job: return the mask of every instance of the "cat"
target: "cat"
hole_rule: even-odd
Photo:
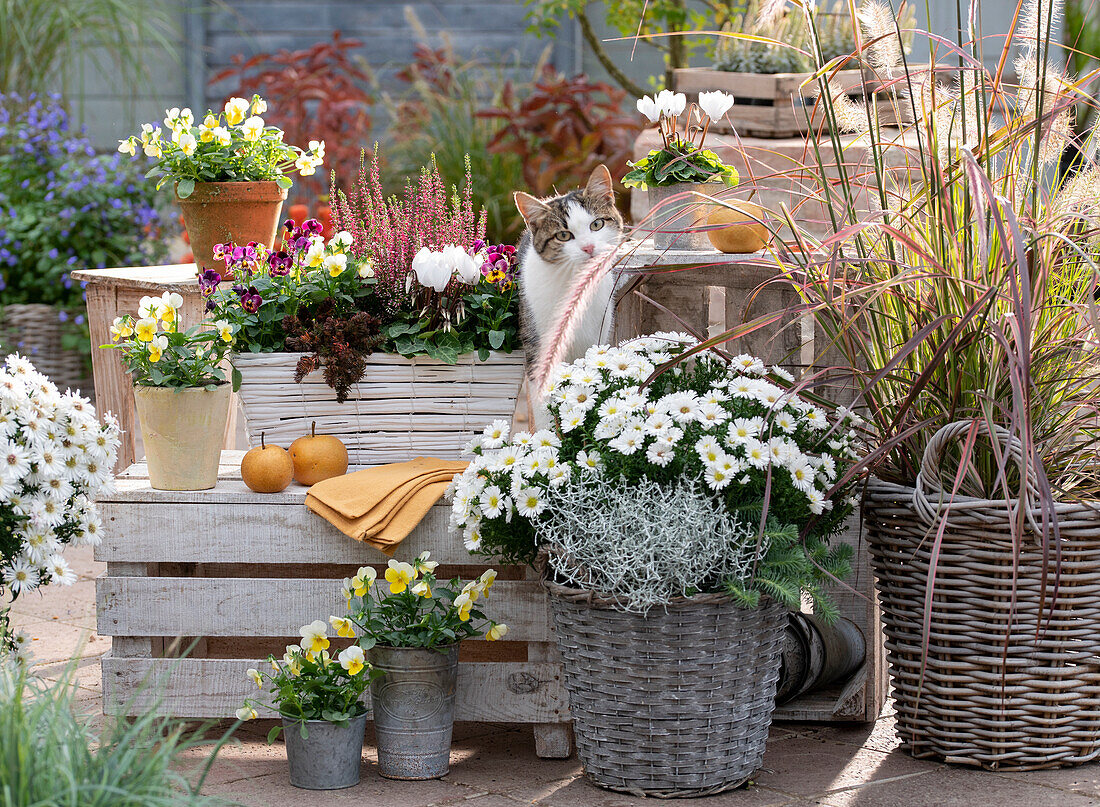
[[[527,227],[518,247],[521,335],[530,368],[546,348],[551,332],[561,315],[561,308],[578,274],[589,264],[617,247],[623,236],[623,219],[616,206],[612,178],[606,166],[600,164],[592,173],[584,188],[541,200],[522,192],[515,192],[515,202]],[[589,347],[610,342],[613,323],[613,298],[616,282],[613,273],[608,273],[600,282],[573,334],[562,360],[570,362],[583,356]]]

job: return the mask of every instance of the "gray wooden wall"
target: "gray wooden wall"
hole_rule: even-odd
[[[567,74],[583,71],[596,78],[606,78],[603,69],[585,46],[573,22],[565,21],[555,42],[542,41],[526,33],[524,0],[163,0],[176,24],[172,35],[179,46],[172,52],[152,54],[150,75],[133,91],[129,78],[107,71],[84,70],[79,85],[68,88],[78,115],[83,117],[98,148],[108,149],[143,121],[160,120],[166,107],[190,105],[198,110],[219,102],[231,86],[209,86],[207,78],[229,64],[232,56],[306,47],[329,38],[334,29],[364,42],[361,54],[378,74],[384,88],[392,85],[393,72],[408,63],[421,34],[409,19],[414,15],[433,46],[446,36],[462,57],[477,57],[490,64],[518,65],[525,73],[549,47],[550,61]],[[657,54],[640,44],[632,62],[630,42],[607,42],[607,51],[640,83],[663,70]],[[1000,33],[1011,19],[1017,0],[981,0],[982,22],[987,33]],[[931,28],[949,39],[953,38],[956,0],[929,0]],[[604,2],[590,2],[592,20],[602,22]],[[926,25],[922,0],[918,0],[918,26]],[[617,36],[601,26],[599,33],[606,38]],[[999,44],[991,39],[988,47],[993,53]]]

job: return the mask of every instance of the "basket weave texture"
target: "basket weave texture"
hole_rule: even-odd
[[[617,610],[591,592],[568,588],[546,581],[574,724],[578,754],[588,778],[601,787],[649,797],[694,797],[717,793],[743,784],[761,764],[771,722],[779,670],[785,610],[772,600],[764,600],[758,609],[742,609],[723,595],[704,594],[672,603],[666,610],[655,608],[645,616]]]
[[[246,419],[250,445],[257,446],[264,432],[267,442],[285,446],[308,432],[315,421],[318,433],[336,436],[347,446],[351,465],[372,465],[405,461],[423,455],[451,461],[461,459],[467,442],[494,420],[512,418],[524,372],[524,353],[517,351],[510,354],[493,353],[482,363],[474,353],[460,356],[455,366],[424,357],[411,358],[377,353],[368,357],[364,377],[352,387],[347,401],[338,404],[334,390],[326,384],[321,371],[308,374],[300,384],[293,381],[300,353],[237,354],[232,361],[243,376],[239,396]]]
[[[92,397],[92,379],[87,376],[87,367],[84,356],[78,351],[62,349],[63,323],[59,320],[58,309],[46,304],[11,304],[0,309],[0,353],[7,354],[17,352],[30,360],[38,371],[49,377],[62,392],[68,389],[79,390],[86,396]]]
[[[899,738],[912,756],[999,770],[1029,770],[1081,764],[1100,757],[1100,505],[1057,502],[1061,570],[1054,600],[1055,575],[1035,535],[1035,511],[1027,517],[1033,528],[1020,547],[1014,575],[1014,548],[1005,501],[956,497],[948,509],[938,471],[945,447],[971,426],[969,422],[946,425],[930,442],[914,489],[872,479],[862,508],[882,611]],[[936,522],[946,515],[947,526],[938,550],[928,632],[924,628],[929,570],[936,554]],[[1005,433],[998,435],[1009,456],[1019,461],[1019,452]]]

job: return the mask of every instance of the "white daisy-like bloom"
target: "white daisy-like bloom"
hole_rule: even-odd
[[[547,429],[536,431],[532,438],[533,445],[537,448],[542,448],[547,447],[555,449],[560,448],[561,444],[561,439],[553,432]]]
[[[606,357],[608,353],[612,350],[611,346],[606,344],[599,344],[591,347],[587,349],[583,361],[591,367],[595,367],[595,360],[601,358]]]
[[[665,467],[675,458],[675,445],[667,440],[658,439],[649,445],[646,452],[646,457],[649,462],[659,467]]]
[[[519,490],[515,497],[515,501],[517,512],[522,516],[528,518],[532,518],[537,516],[542,513],[545,508],[546,504],[545,498],[542,492],[536,487],[524,487]]]
[[[564,408],[560,411],[558,416],[560,428],[563,434],[567,434],[584,425],[586,418],[586,414],[581,408],[569,406]]]
[[[759,438],[763,425],[763,420],[760,418],[736,418],[731,421],[727,429],[727,441],[732,445],[743,443],[751,438]]]
[[[481,445],[485,448],[493,449],[500,448],[508,438],[510,428],[510,424],[507,420],[501,419],[497,419],[485,427],[483,431],[483,439]]]
[[[78,579],[76,574],[62,556],[58,554],[54,554],[49,557],[46,562],[46,566],[50,576],[50,582],[59,584],[65,586],[70,586]]]
[[[0,458],[0,475],[10,479],[16,479],[24,477],[30,471],[32,455],[30,451],[14,442],[10,442],[3,448],[3,454]]]
[[[721,490],[728,486],[734,478],[729,474],[716,466],[712,465],[707,467],[704,473],[704,479],[706,483],[711,489],[716,491]]]
[[[739,377],[739,378],[731,380],[727,388],[730,394],[733,398],[749,400],[756,397],[757,380],[746,377]]]
[[[769,382],[761,380],[757,380],[754,384],[754,397],[763,404],[769,407],[776,405],[783,397],[785,393],[781,388]]]
[[[689,423],[696,419],[699,405],[697,397],[691,390],[671,393],[661,398],[659,402],[662,409],[667,412],[680,424]]]
[[[617,415],[600,419],[594,431],[594,435],[597,440],[602,440],[606,441],[614,438],[618,436],[626,422],[626,417],[623,415]]]
[[[794,376],[787,370],[774,364],[770,369],[771,374],[789,383],[794,383]]]
[[[591,473],[598,473],[602,471],[603,466],[598,454],[594,453],[590,453],[582,450],[577,454],[575,462],[579,468],[583,471]]]
[[[613,396],[603,401],[600,405],[597,411],[601,421],[617,417],[624,417],[632,410],[626,406],[623,400],[617,396]]]
[[[645,434],[659,438],[666,437],[671,429],[675,427],[675,422],[669,413],[659,411],[649,415],[646,419],[644,424]]]
[[[696,420],[706,428],[713,428],[718,426],[728,420],[730,416],[728,411],[718,403],[704,403],[699,404]]]
[[[749,466],[759,469],[766,469],[771,463],[771,454],[767,445],[755,438],[751,438],[745,442],[743,447],[745,454],[745,459]]]
[[[631,455],[637,452],[644,444],[644,436],[633,430],[629,432],[625,431],[608,442],[608,446],[612,449],[624,455]]]
[[[705,464],[711,464],[717,461],[724,453],[720,444],[716,438],[710,435],[699,438],[695,445],[695,450]]]
[[[594,388],[600,382],[601,378],[599,373],[586,367],[583,367],[574,374],[573,381],[574,386]]]
[[[811,488],[806,494],[811,513],[815,515],[820,515],[827,509],[831,509],[832,502],[824,498],[823,494],[814,488]]]
[[[463,538],[465,548],[471,552],[477,552],[481,549],[482,538],[478,523],[470,526],[465,530]]]
[[[753,375],[763,375],[766,371],[765,366],[759,358],[746,354],[742,354],[734,357],[731,361],[731,366],[735,368],[741,373]]]
[[[481,513],[487,518],[497,518],[506,508],[505,496],[497,485],[489,485],[481,493],[478,500],[478,505]]]
[[[514,434],[511,442],[517,446],[524,447],[532,445],[533,439],[533,435],[529,432],[525,431],[521,431]]]
[[[796,423],[794,417],[790,414],[783,411],[779,411],[773,415],[771,422],[778,431],[785,433],[792,433],[796,427]]]
[[[595,388],[590,384],[578,385],[573,384],[566,388],[562,394],[562,400],[565,405],[586,413],[596,404]]]
[[[767,443],[767,448],[773,464],[784,465],[800,456],[796,447],[792,452],[792,446],[787,439],[779,436],[773,436]]]
[[[548,472],[548,483],[551,488],[562,488],[571,478],[571,467],[568,465],[557,465]]]
[[[787,470],[791,478],[794,487],[802,492],[807,493],[814,488],[815,470],[805,456],[799,456],[787,465]]]
[[[815,407],[810,406],[806,411],[802,413],[802,418],[810,430],[815,431],[819,431],[827,427],[827,421],[823,412]]]
[[[35,565],[23,558],[17,558],[8,568],[4,569],[0,577],[14,595],[38,587],[40,577],[39,572]]]
[[[514,467],[522,458],[526,454],[521,449],[514,446],[506,446],[493,455],[490,466],[488,466],[491,471],[507,471]]]
[[[703,404],[720,404],[729,400],[729,395],[724,391],[716,387],[715,387],[708,390],[700,399]]]

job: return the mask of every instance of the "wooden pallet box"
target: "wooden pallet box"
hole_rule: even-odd
[[[248,491],[239,477],[240,452],[224,452],[216,489],[176,493],[150,489],[145,464],[134,465],[119,478],[116,492],[100,501],[106,536],[94,555],[108,567],[97,581],[98,631],[113,638],[112,650],[102,659],[105,711],[132,714],[158,697],[161,712],[183,718],[228,718],[257,688],[244,675],[249,667],[262,667],[269,652],[281,657],[286,644],[297,643],[299,626],[346,612],[340,582],[366,564],[383,570],[388,559],[378,550],[347,537],[303,506],[306,488],[295,485],[280,494],[263,495]],[[506,641],[490,643],[478,639],[462,643],[455,719],[534,725],[537,749],[543,757],[565,757],[571,753],[568,705],[542,587],[519,567],[498,567],[500,576],[484,606],[488,616],[511,627]],[[411,560],[426,549],[442,564],[437,573],[469,579],[489,567],[470,556],[448,524],[449,506],[440,504],[397,549],[397,559]],[[265,707],[260,716],[272,717],[275,711]]]
[[[820,112],[814,115],[816,83],[811,73],[758,74],[733,72],[702,68],[684,68],[673,71],[673,84],[676,91],[685,93],[690,101],[696,101],[700,92],[719,90],[732,94],[737,101],[727,116],[733,126],[726,120],[713,122],[711,131],[722,133],[736,132],[745,136],[773,138],[795,137],[820,129],[827,132],[828,126]],[[878,103],[882,124],[889,126],[896,125],[901,116],[898,106],[897,92],[907,89],[906,83],[884,81],[870,71],[840,70],[831,77],[831,81],[857,100],[867,100],[868,96],[874,96]],[[910,65],[910,75],[917,77],[928,72],[928,65]]]

